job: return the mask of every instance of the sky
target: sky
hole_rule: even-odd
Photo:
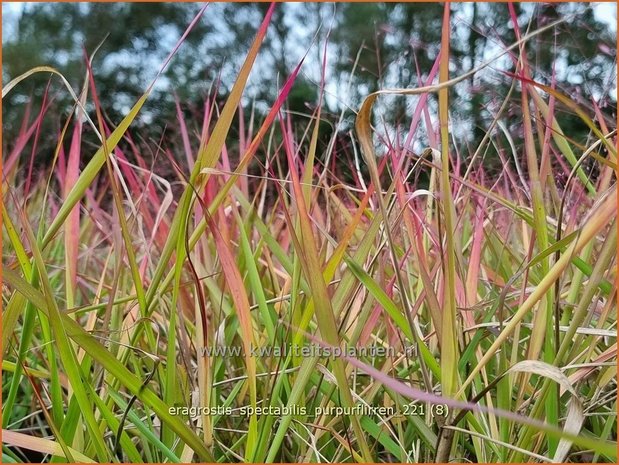
[[[607,23],[610,29],[615,32],[617,31],[617,2],[608,2],[606,3],[601,3],[593,4],[594,12],[595,17],[598,21]]]

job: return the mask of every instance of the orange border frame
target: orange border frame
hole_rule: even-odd
[[[406,0],[402,2],[395,0],[384,0],[384,3],[440,3],[430,0]],[[488,0],[481,2],[476,2],[473,0],[464,0],[457,2],[448,1],[444,3],[509,3],[501,0]],[[525,0],[518,3],[569,3],[562,0],[549,0],[546,2],[535,0]],[[162,0],[130,0],[124,3],[166,3]],[[334,3],[375,3],[367,0],[350,0],[346,2],[338,0],[334,0]],[[619,0],[615,2],[611,0],[602,0],[595,2],[576,2],[579,3],[613,3],[618,4]],[[78,0],[57,0],[49,3],[78,3]],[[88,3],[122,3],[111,0],[95,0]],[[175,0],[168,3],[200,3],[190,0]],[[241,3],[243,0],[230,0],[227,2],[221,2],[217,0],[216,3]],[[308,0],[303,3],[327,3],[322,0]],[[616,281],[617,297],[619,301],[619,273]],[[0,263],[0,286],[3,283],[2,278],[2,263]],[[2,123],[2,103],[0,100],[0,126]],[[619,416],[619,389],[617,395],[617,413]],[[276,3],[290,3],[286,0],[272,0]],[[2,176],[3,170],[2,162],[0,159],[0,177]],[[1,2],[4,3],[24,3],[12,0]],[[618,247],[616,266],[619,267],[619,249]],[[43,0],[35,0],[31,3],[47,3]],[[2,49],[0,45],[0,67],[2,63]],[[616,146],[619,152],[619,137],[616,137]],[[266,0],[260,0],[255,3],[271,3]],[[616,176],[619,181],[619,165],[616,170]],[[619,50],[619,37],[616,44],[616,50]],[[442,465],[452,465],[458,462],[451,462],[448,464],[439,464]],[[617,125],[619,128],[619,111],[617,117]],[[2,142],[2,134],[0,131],[0,147]],[[0,316],[0,331],[2,328],[2,319]],[[0,362],[4,353],[0,351]],[[2,398],[0,398],[0,411],[2,407]],[[0,216],[0,229],[2,226],[2,219]],[[619,346],[616,353],[619,359]],[[619,190],[617,190],[617,197],[619,202]],[[2,438],[2,433],[0,429],[0,443]],[[619,63],[616,64],[618,73],[619,71]],[[2,31],[2,25],[0,22],[0,34]],[[0,202],[2,199],[2,193],[0,190]],[[290,463],[292,465],[300,465],[302,464]],[[3,13],[0,10],[0,18]],[[619,19],[617,23],[619,30]],[[618,443],[618,454],[619,452],[619,441]],[[165,465],[163,463],[154,465]],[[619,231],[619,221],[617,227]],[[2,370],[0,365],[0,374]],[[116,465],[111,463],[108,465]]]

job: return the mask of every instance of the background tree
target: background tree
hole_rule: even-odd
[[[290,110],[301,114],[316,104],[321,70],[322,39],[329,37],[328,71],[330,86],[325,103],[325,114],[337,115],[342,108],[357,109],[366,93],[385,87],[414,87],[427,78],[439,52],[442,6],[438,4],[397,3],[325,4],[278,4],[246,94],[255,101],[257,116],[269,106],[279,85],[307,50],[317,29],[323,26],[288,102]],[[174,43],[200,6],[184,3],[26,3],[17,19],[5,14],[3,21],[13,21],[12,36],[3,37],[3,83],[40,64],[55,66],[77,90],[85,74],[84,49],[90,54],[102,42],[94,61],[95,77],[103,108],[111,122],[118,122],[146,87]],[[204,97],[215,82],[220,82],[219,93],[226,94],[268,5],[259,3],[210,4],[204,17],[189,35],[135,125],[155,136],[175,120],[175,97],[188,108],[201,108]],[[558,26],[563,32],[558,43],[554,31],[546,31],[529,44],[529,59],[539,71],[534,78],[578,99],[578,88],[585,85],[606,117],[612,118],[616,99],[616,34],[596,18],[591,5],[574,3],[537,5],[513,4],[522,30],[530,21],[533,29],[561,17],[572,15],[571,20]],[[516,41],[511,18],[506,4],[453,4],[452,77],[470,70],[510,43],[498,42],[500,38]],[[461,129],[457,137],[465,143],[478,143],[493,116],[489,110],[504,98],[512,79],[496,70],[515,71],[512,61],[505,59],[452,90],[453,116]],[[49,76],[40,75],[19,85],[3,102],[4,140],[14,140],[30,101],[39,105]],[[392,124],[404,121],[410,114],[411,99],[398,97],[381,99],[378,114]],[[73,104],[56,78],[51,80],[50,97],[61,111],[68,111]],[[567,115],[563,126],[576,138],[587,134],[580,121]],[[351,128],[355,113],[347,110],[344,132]],[[579,103],[591,107],[591,102],[583,101]],[[46,119],[45,124],[60,124]]]

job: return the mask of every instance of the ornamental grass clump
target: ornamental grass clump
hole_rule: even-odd
[[[342,151],[341,132],[321,140],[327,93],[327,44],[319,44],[322,66],[317,99],[302,118],[287,110],[287,99],[302,72],[308,54],[283,80],[263,116],[244,120],[244,93],[274,16],[271,4],[223,103],[214,88],[205,96],[203,121],[192,121],[178,108],[175,133],[144,141],[131,128],[153,95],[153,88],[208,7],[201,9],[162,65],[157,76],[121,121],[109,121],[99,97],[94,53],[85,52],[86,73],[79,91],[56,69],[42,65],[4,84],[2,98],[40,72],[61,83],[75,104],[68,116],[57,109],[47,92],[33,121],[28,116],[17,139],[4,141],[2,190],[3,290],[3,462],[15,462],[559,462],[616,462],[616,340],[617,154],[614,122],[539,79],[528,52],[535,36],[565,24],[565,18],[525,31],[509,4],[516,39],[468,73],[456,75],[450,69],[453,18],[445,7],[440,51],[434,67],[417,87],[380,89],[358,102],[354,126]],[[453,119],[453,92],[478,73],[493,73],[510,84],[477,145],[463,145]],[[394,94],[411,100],[411,121],[385,121],[376,114]],[[577,140],[561,128],[564,111],[576,115],[587,132],[586,140]],[[42,138],[55,140],[52,158],[40,164],[37,143]],[[42,120],[59,121],[57,134],[40,134]],[[489,153],[501,160],[501,172],[488,170]],[[87,133],[100,140],[95,151],[82,141]],[[499,70],[498,61],[511,60],[511,72]],[[416,137],[428,147],[412,150]],[[242,128],[243,136],[235,138],[232,127]]]

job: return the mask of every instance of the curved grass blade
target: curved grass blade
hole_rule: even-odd
[[[71,339],[95,360],[101,364],[105,369],[133,394],[136,394],[141,401],[155,412],[162,422],[168,425],[172,430],[178,434],[179,438],[194,450],[204,462],[213,462],[212,456],[205,447],[202,441],[182,420],[169,412],[169,405],[162,401],[159,395],[148,388],[140,389],[143,382],[118,361],[106,348],[74,321],[65,314],[61,314],[62,323],[67,336]],[[49,316],[48,304],[44,296],[36,289],[11,270],[4,270],[4,276],[5,282],[22,294],[34,305],[45,314]]]

